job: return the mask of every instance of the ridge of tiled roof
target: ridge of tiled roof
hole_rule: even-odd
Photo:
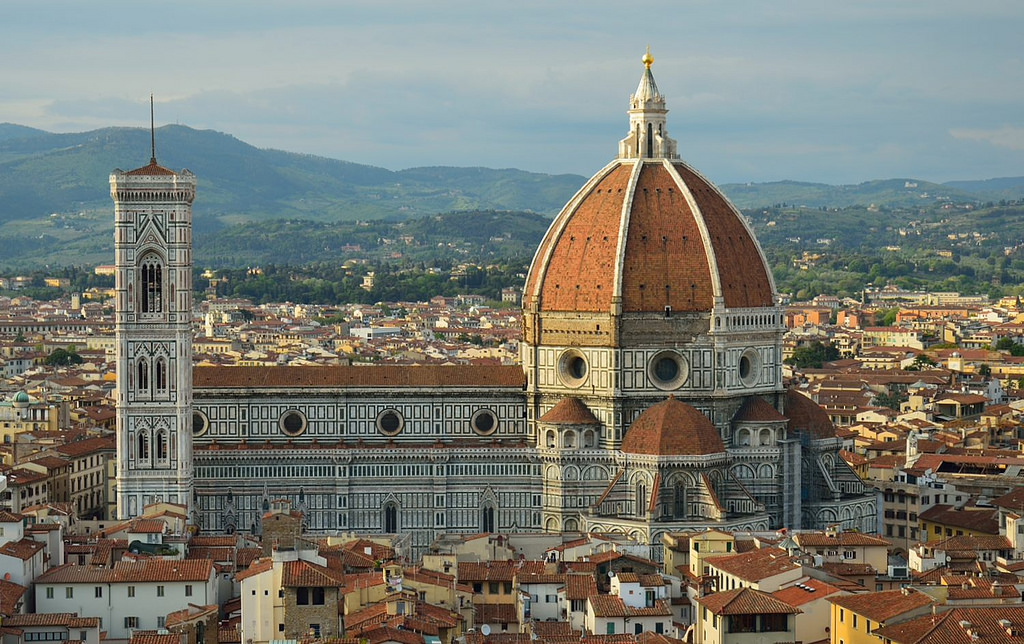
[[[830,602],[880,624],[911,611],[925,607],[936,602],[932,597],[918,590],[909,588],[832,597],[827,598]]]
[[[525,374],[520,366],[462,365],[377,365],[372,367],[350,366],[196,367],[193,371],[193,385],[195,389],[234,388],[298,388],[321,387],[341,388],[388,387],[421,387],[521,388],[525,383]]]
[[[771,614],[793,614],[802,613],[800,609],[765,592],[747,587],[737,589],[722,591],[701,597],[696,600],[700,605],[716,615]]]

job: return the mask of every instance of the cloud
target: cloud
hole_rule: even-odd
[[[1005,126],[997,129],[954,129],[949,132],[954,139],[988,143],[994,146],[1016,150],[1024,150],[1024,128],[1018,127]]]

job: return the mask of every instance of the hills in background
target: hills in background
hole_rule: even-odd
[[[216,232],[230,233],[237,249],[247,246],[245,223],[304,220],[329,224],[374,220],[401,221],[451,211],[521,211],[553,216],[586,180],[580,175],[550,175],[511,169],[428,167],[395,171],[356,163],[255,147],[220,132],[170,125],[156,129],[157,161],[172,169],[188,168],[198,175],[198,195],[194,210],[198,263],[204,262],[201,239]],[[149,162],[150,132],[140,128],[108,128],[82,133],[56,134],[13,124],[0,124],[0,267],[103,263],[112,261],[112,214],[108,178],[113,168],[131,169]],[[719,186],[738,208],[759,208],[783,203],[811,208],[865,205],[910,209],[935,206],[936,200],[959,202],[994,202],[1024,198],[1023,177],[940,183],[901,178],[841,186],[790,181]],[[219,262],[245,262],[244,252],[219,254]],[[260,226],[249,226],[252,235],[261,235]]]

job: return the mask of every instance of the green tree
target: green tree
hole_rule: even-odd
[[[792,365],[798,368],[821,368],[824,362],[838,359],[840,355],[838,350],[834,345],[830,343],[826,345],[819,341],[815,341],[807,345],[796,348],[791,357],[786,359],[784,363]]]
[[[49,354],[45,361],[45,365],[56,366],[66,366],[80,364],[83,362],[83,358],[76,352],[72,345],[68,350],[61,348],[55,350]]]

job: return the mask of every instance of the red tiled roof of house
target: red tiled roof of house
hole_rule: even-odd
[[[601,423],[581,399],[573,397],[562,398],[562,400],[540,417],[539,422],[556,424],[597,425]]]
[[[1024,512],[1024,486],[1015,486],[1008,493],[996,498],[991,501],[992,505],[999,507],[1017,511],[1018,512]]]
[[[116,449],[116,444],[115,437],[93,437],[66,443],[55,448],[55,450],[68,457],[75,458],[99,452],[105,451],[114,452]]]
[[[16,542],[8,542],[0,546],[0,554],[5,555],[25,561],[31,558],[45,547],[43,543],[28,538],[24,538]]]
[[[147,631],[137,630],[131,632],[129,644],[180,644],[181,636],[175,633],[163,633],[155,631]]]
[[[959,509],[949,505],[939,504],[928,509],[918,515],[920,520],[973,530],[991,535],[999,535],[998,509],[985,507],[966,507]]]
[[[168,582],[183,581],[205,582],[213,575],[213,562],[208,560],[183,560],[141,559],[133,561],[118,561],[112,569],[66,564],[51,569],[45,572],[36,579],[36,583],[106,583],[135,581],[140,583],[164,581]]]
[[[799,562],[785,551],[779,548],[762,548],[745,553],[708,557],[704,561],[711,567],[749,582],[757,581],[792,570],[800,568]]]
[[[11,615],[18,612],[17,607],[28,588],[25,587],[10,581],[0,579],[0,614],[5,615]]]
[[[235,577],[235,580],[239,582],[250,577],[258,575],[273,569],[273,562],[271,558],[264,559],[256,559],[244,570],[238,572]]]
[[[879,623],[883,623],[893,618],[935,603],[934,599],[928,595],[914,589],[909,588],[887,591],[871,592],[854,595],[836,596],[828,598],[830,602]]]
[[[696,600],[700,605],[716,615],[773,614],[794,614],[802,612],[796,607],[765,592],[745,587],[737,589],[715,593],[701,597]]]
[[[986,535],[980,535],[974,536],[960,535],[936,541],[928,542],[928,546],[934,550],[942,550],[947,552],[960,551],[1001,550],[1009,550],[1013,548],[1006,536]]]
[[[169,628],[180,624],[184,624],[198,619],[202,619],[217,613],[218,607],[216,604],[204,606],[189,604],[186,608],[167,614],[165,621],[165,626]]]
[[[506,623],[510,624],[518,622],[515,604],[507,603],[485,603],[475,602],[474,606],[476,610],[476,616],[475,620],[477,624]]]
[[[581,573],[579,574],[569,573],[565,575],[565,591],[567,600],[584,600],[588,597],[598,593],[596,582],[593,574]]]
[[[464,583],[498,581],[496,582],[511,582],[516,574],[543,573],[545,569],[544,562],[526,560],[520,562],[514,561],[468,562],[459,562],[457,572],[458,581]]]
[[[792,606],[797,607],[813,601],[842,591],[840,588],[813,578],[804,581],[799,585],[795,585],[773,592],[772,596]]]
[[[802,548],[818,546],[830,546],[834,547],[853,546],[869,546],[888,547],[892,545],[890,541],[880,537],[857,532],[838,532],[834,533],[818,532],[801,532],[794,535],[794,539]]]
[[[281,583],[283,587],[338,587],[345,582],[344,575],[326,567],[302,560],[284,562],[283,566]]]
[[[1013,637],[1007,629],[1019,632],[1024,624],[1024,606],[997,606],[989,607],[955,608],[951,610],[881,627],[872,631],[880,639],[901,644],[975,644],[979,641],[988,642],[1007,642],[1016,641],[1020,636]],[[1004,626],[1003,620],[1009,624]]]
[[[24,516],[6,511],[0,509],[0,523],[20,523],[24,521]]]
[[[5,616],[3,620],[4,626],[20,628],[44,626],[70,626],[74,623],[80,627],[99,627],[99,617],[81,617],[72,613],[34,613],[32,614],[14,614]]]

